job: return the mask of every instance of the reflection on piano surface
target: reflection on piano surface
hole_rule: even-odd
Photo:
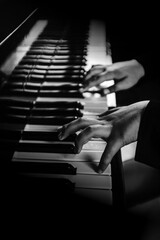
[[[119,152],[105,172],[101,175],[96,173],[96,168],[98,164],[106,143],[100,139],[93,139],[84,146],[80,154],[76,154],[74,144],[76,134],[63,141],[59,141],[57,135],[57,130],[59,126],[69,122],[79,117],[85,116],[94,117],[108,108],[116,105],[115,95],[111,94],[106,97],[101,94],[98,90],[94,88],[87,92],[82,94],[79,90],[83,84],[84,73],[94,64],[102,64],[111,63],[110,46],[107,42],[104,22],[100,20],[88,19],[71,21],[64,19],[46,19],[38,17],[29,32],[20,44],[1,65],[1,71],[7,75],[2,84],[0,98],[0,107],[1,111],[0,120],[0,141],[5,153],[10,153],[9,167],[13,176],[12,180],[16,186],[20,185],[20,189],[27,189],[26,182],[35,191],[34,184],[41,189],[46,181],[49,189],[55,198],[57,194],[65,193],[64,197],[73,193],[77,196],[85,198],[108,206],[117,205],[122,207],[124,203],[124,189],[120,154]],[[37,12],[36,9],[22,26],[28,23]],[[7,40],[2,43],[1,50],[5,45]]]

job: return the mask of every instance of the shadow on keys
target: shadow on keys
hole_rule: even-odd
[[[82,196],[74,194],[74,189],[69,182],[63,180],[57,181],[47,178],[36,178],[21,176],[21,182],[18,176],[12,178],[6,189],[6,193],[7,199],[6,203],[7,207],[5,213],[16,233],[16,225],[22,231],[29,235],[33,229],[33,233],[42,234],[54,234],[54,236],[58,234],[59,237],[64,237],[75,238],[75,236],[82,237],[95,237],[95,235],[111,239],[116,239],[117,236],[124,239],[131,239],[144,240],[143,236],[149,223],[147,212],[143,212],[139,211],[137,206],[149,199],[149,194],[148,187],[153,185],[152,184],[148,177],[154,174],[154,184],[158,177],[158,172],[150,169],[144,171],[144,166],[136,164],[135,162],[129,161],[124,162],[124,169],[126,188],[126,194],[128,205],[126,210],[122,209],[118,211],[109,206],[101,204],[97,202]],[[154,193],[154,198],[158,191],[158,186],[155,184]]]
[[[160,171],[141,163],[133,161],[135,160],[133,159],[123,162],[125,185],[126,196],[127,208],[128,215],[134,220],[134,224],[140,228],[138,239],[147,240],[156,240],[160,238],[160,231],[159,227],[160,223]],[[137,231],[137,228],[134,228],[134,231]]]

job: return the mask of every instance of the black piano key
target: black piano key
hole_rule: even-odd
[[[38,90],[26,89],[27,88],[18,89],[14,88],[16,89],[9,89],[5,91],[6,94],[10,94],[12,96],[19,96],[28,97],[26,96],[31,97],[35,97],[37,96],[39,92]]]
[[[63,108],[58,108],[60,109],[56,108],[33,108],[32,111],[32,115],[37,116],[73,116],[82,117],[83,115],[82,111],[80,109],[76,108],[67,108],[69,109]]]
[[[50,61],[54,58],[54,57],[53,53],[52,55],[46,55],[41,53],[41,55],[27,55],[22,59],[25,61],[29,60],[30,62],[31,60],[35,61],[33,60],[38,61],[36,60],[40,61],[42,60],[43,62],[43,60]]]
[[[0,118],[0,122],[3,123],[20,123],[25,124],[27,123],[27,119],[28,119],[26,115],[22,115],[8,114],[3,114],[5,115],[1,115]]]
[[[51,65],[50,66],[44,65],[38,65],[36,64],[33,69],[33,66],[31,65],[23,64],[19,64],[16,68],[14,72],[13,71],[13,75],[25,75],[25,73],[23,73],[23,69],[25,69],[29,70],[29,74],[36,74],[42,75],[46,74],[51,75],[49,74],[56,75],[71,75],[71,74],[79,76],[84,75],[85,71],[83,66],[79,65],[73,65],[75,66],[69,65],[61,65],[57,66]],[[13,82],[13,77],[12,80]]]
[[[31,124],[50,125],[62,125],[70,122],[78,118],[77,116],[55,116],[37,115],[23,115],[13,114],[5,113],[2,115],[0,115],[0,122],[3,123],[20,123],[27,124],[27,123]]]
[[[63,75],[57,74],[57,75],[45,73],[47,74],[45,76],[46,80],[51,79],[57,79],[55,80],[64,79],[66,81],[70,82],[73,78],[76,84],[77,80],[78,81],[78,83],[80,78],[82,82],[82,79],[83,81],[84,75],[80,74],[79,75],[75,74],[61,74]]]
[[[3,106],[3,107],[6,106],[15,106],[32,108],[34,104],[34,101],[27,99],[21,98],[17,99],[11,98],[0,98],[0,107]]]
[[[40,39],[40,36],[36,41],[35,40],[33,45],[42,44],[56,44],[57,47],[58,40],[56,39],[49,39],[43,38],[45,39]],[[67,44],[65,43],[68,43],[68,40],[61,39],[61,44],[63,43]]]
[[[44,197],[46,200],[46,196],[48,196],[53,197],[53,193],[54,195],[54,204],[55,202],[55,198],[59,197],[56,201],[59,205],[59,200],[61,200],[65,197],[65,200],[69,193],[69,196],[73,193],[75,188],[75,183],[66,178],[50,178],[46,177],[46,174],[35,174],[30,174],[20,173],[12,171],[12,175],[14,176],[13,180],[14,188],[14,190],[16,186],[16,190],[21,193],[21,197],[24,194],[26,200],[29,196],[29,201],[31,195],[39,201],[39,199]]]
[[[76,152],[75,147],[75,143],[72,141],[67,141],[69,142],[63,141],[42,141],[36,140],[38,141],[30,140],[23,140],[19,141],[19,139],[9,138],[11,139],[5,138],[1,138],[0,136],[0,141],[1,147],[6,146],[10,147],[8,148],[13,148],[16,150],[14,151],[25,152],[37,152],[56,153],[68,153],[75,154]]]
[[[78,44],[76,45],[82,44],[83,47],[85,42],[87,45],[87,40],[83,40],[85,39],[80,35],[79,35],[78,39],[75,40],[71,34],[70,39],[66,38],[68,39],[53,39],[53,36],[52,39],[48,38],[47,40],[46,37],[43,37],[43,39],[40,35],[39,38],[34,42],[33,46],[37,45],[42,44],[42,46],[44,45],[48,45],[55,46],[60,45],[60,46],[64,44],[65,46],[66,44],[69,45],[73,44],[71,45]],[[51,45],[52,44],[54,45]]]
[[[70,59],[57,59],[53,60],[53,64],[56,65],[60,65],[64,64],[68,65],[66,64],[71,65],[69,64],[73,65],[77,65],[86,66],[86,60],[84,59],[74,59],[70,58],[72,59],[68,58]]]
[[[59,74],[61,73],[56,73],[53,71],[47,71],[45,76],[52,76],[54,78],[62,78],[60,77],[69,79],[72,78],[84,78],[84,74],[78,73],[79,74],[75,73],[74,75],[74,72],[69,73],[66,71],[65,73]]]
[[[22,173],[40,173],[57,174],[64,174],[75,175],[77,170],[74,166],[68,163],[43,162],[12,162],[11,167],[12,167],[12,171]]]
[[[84,73],[84,69],[66,69],[68,68],[60,70],[58,69],[53,69],[53,71],[50,67],[47,72],[48,76],[49,74],[54,75],[62,75],[67,76],[65,75],[70,75],[74,74],[72,75],[82,76]]]
[[[36,64],[35,67],[37,69],[47,69],[53,71],[60,71],[62,70],[68,72],[66,71],[71,71],[71,72],[76,70],[84,72],[84,67],[81,65],[66,65],[64,64],[60,65],[56,65],[56,66],[52,64],[50,66],[44,65],[40,65]],[[27,66],[25,65],[19,65],[22,66]],[[26,65],[29,66],[31,65]]]
[[[19,73],[21,74],[17,73],[13,74],[15,73],[11,74],[10,79],[9,77],[9,81],[12,81],[10,82],[14,81],[18,82],[18,81],[23,83],[24,82],[25,82],[28,76],[29,75],[27,75],[23,73],[24,74]]]
[[[45,54],[45,52],[41,52],[41,55],[29,54],[29,53],[25,56],[23,60],[28,60],[26,59],[32,60],[30,59],[46,60],[53,60],[54,58],[54,61],[59,60],[63,60],[61,61],[66,60],[66,61],[70,60],[75,61],[75,60],[84,61],[85,59],[83,55],[83,52],[82,54],[76,53],[71,53],[68,49],[68,55],[66,52],[66,54],[64,53],[63,55],[63,51],[59,51],[53,52],[49,55],[50,54]]]
[[[63,55],[72,54],[80,55],[85,56],[87,52],[87,46],[82,47],[82,46],[76,44],[72,45],[72,50],[70,46],[66,44],[57,46],[55,45],[45,45],[45,47],[44,49],[44,45],[36,44],[38,45],[33,45],[30,49],[30,50],[27,54],[28,56],[33,55],[38,55],[39,52],[39,55],[45,54],[46,55],[52,55],[60,51],[61,53],[62,51]]]
[[[42,131],[25,131],[18,133],[16,131],[15,135],[18,137],[21,136],[23,140],[32,140],[49,141],[59,141],[58,134],[59,136],[59,132],[57,131],[48,131],[50,132]],[[77,134],[73,134],[69,136],[63,141],[70,141],[74,142],[77,136]],[[8,135],[10,136],[10,131]]]
[[[45,107],[48,108],[46,107],[51,108],[65,108],[63,109],[73,108],[84,109],[84,104],[82,102],[78,101],[38,101],[35,103],[35,107],[38,108],[38,107],[41,108]]]
[[[27,107],[12,106],[6,106],[8,105],[1,107],[0,106],[0,110],[4,111],[3,112],[2,115],[9,114],[21,115],[28,116],[30,113],[31,109]]]
[[[32,58],[34,59],[30,58],[24,58],[26,59],[22,59],[21,63],[24,64],[32,64],[30,65],[40,64],[49,65],[51,62],[52,61],[47,59],[47,60],[42,59],[44,60],[40,60],[37,58]]]
[[[6,140],[4,141],[9,140],[19,140],[21,138],[22,134],[23,131],[21,130],[7,129],[0,129],[0,136],[1,140]]]
[[[24,75],[22,74],[27,75],[30,73],[30,70],[31,72],[33,67],[31,65],[29,70],[29,68],[20,68],[16,67],[13,71],[12,74],[21,74]]]
[[[40,90],[39,95],[41,97],[49,97],[64,98],[83,98],[83,94],[79,91],[71,91],[59,90],[61,91],[55,90]]]
[[[68,83],[70,84],[66,83],[52,83],[54,84],[45,82],[44,83],[43,85],[42,83],[41,90],[51,90],[49,91],[54,90],[79,90],[82,86],[82,84],[74,83]]]
[[[68,123],[78,118],[75,116],[69,116],[63,117],[65,116],[61,117],[63,116],[30,116],[29,120],[28,118],[28,123],[31,124],[49,125],[63,125]]]
[[[60,142],[52,141],[54,142],[44,141],[28,141],[24,140],[20,142],[19,142],[16,148],[17,151],[22,152],[39,152],[56,153],[66,153],[75,154],[75,143],[73,142]]]
[[[23,88],[24,86],[24,82],[16,81],[11,81],[13,82],[8,82],[5,86],[4,88],[6,89],[19,88]]]
[[[31,73],[40,74],[45,75],[47,70],[46,68],[46,70],[40,69],[33,69],[33,68],[31,65],[29,70],[29,67],[27,70],[24,66],[24,68],[17,68],[12,72],[15,74],[26,74],[27,75]]]
[[[40,55],[44,54],[42,55],[49,55],[49,56],[53,55],[53,54],[55,51],[56,47],[55,47],[52,49],[44,49],[43,47],[41,48],[33,48],[33,47],[27,52],[26,56],[31,56]]]
[[[14,153],[17,146],[19,142],[19,140],[13,139],[15,140],[5,139],[1,139],[0,137],[0,144],[1,148],[2,158],[5,156],[7,156],[7,159],[9,155],[9,160],[12,159]],[[3,152],[5,153],[3,157]],[[6,160],[5,158],[4,160]]]
[[[50,64],[59,65],[64,65],[62,64],[69,65],[78,65],[85,66],[86,64],[86,60],[82,59],[84,60],[74,59],[76,60],[69,59],[65,60],[67,59],[58,60],[58,59],[55,60],[51,58],[52,59],[42,59],[32,58],[34,59],[30,58],[24,58],[26,59],[22,59],[21,63],[24,64],[31,64],[33,65],[37,64],[41,65],[40,64],[49,66]]]
[[[71,51],[70,49],[68,50],[60,50],[55,53],[55,56],[66,56],[70,59],[74,60],[79,59],[80,61],[84,61],[83,60],[86,55],[86,51],[82,50],[75,49],[77,50]]]
[[[66,77],[68,76],[59,75],[55,76],[56,75],[46,75],[45,77],[45,81],[54,83],[55,82],[71,83],[73,83],[82,84],[83,82],[83,77],[78,77],[73,75],[71,76]]]

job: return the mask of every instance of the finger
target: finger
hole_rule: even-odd
[[[62,140],[69,136],[70,135],[90,125],[96,124],[100,122],[99,121],[95,119],[83,118],[79,118],[67,124],[60,128],[58,137],[59,137],[60,140]]]
[[[102,68],[103,67],[104,69],[104,65],[100,64],[95,64],[91,66],[91,69],[96,68]]]
[[[98,124],[90,126],[89,126],[80,132],[76,139],[76,149],[78,153],[80,152],[83,147],[84,143],[85,144],[93,138],[98,138],[107,139],[109,136],[111,132],[111,126],[109,125],[105,125]]]
[[[86,91],[90,89],[91,87],[98,86],[105,81],[108,81],[113,79],[114,77],[114,73],[112,72],[108,72],[106,73],[105,71],[105,74],[98,74],[92,77],[86,81],[84,83],[83,90]]]
[[[113,84],[113,85],[105,89],[104,88],[104,93],[105,95],[116,92],[117,91],[116,84]]]
[[[87,80],[98,74],[99,74],[104,71],[105,71],[106,68],[102,65],[93,65],[87,73],[86,72],[85,80]]]
[[[120,91],[130,88],[131,86],[127,80],[127,78],[122,78],[124,79],[119,80],[121,79],[116,80],[118,79],[115,80],[114,85],[111,86],[104,90],[105,93],[107,94]]]
[[[97,116],[99,120],[102,119],[104,119],[102,118],[120,109],[120,107],[112,107],[110,108],[106,111],[102,113]]]
[[[108,142],[107,141],[107,145],[101,157],[101,159],[98,167],[98,171],[99,173],[103,173],[110,163],[115,154],[116,154],[121,147],[122,146],[121,141],[121,140],[115,137],[114,138],[110,138]]]

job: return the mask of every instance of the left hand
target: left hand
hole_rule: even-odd
[[[101,157],[99,165],[98,172],[100,173],[104,172],[107,167],[111,161],[113,157],[118,151],[121,147],[137,140],[141,117],[143,112],[149,101],[141,101],[128,106],[122,107],[103,113],[95,119],[91,119],[82,117],[69,123],[65,125],[59,129],[59,139],[62,140],[69,136],[69,135],[74,133],[80,131],[76,139],[76,146],[78,154],[82,149],[83,145],[85,144],[93,138],[101,138],[107,142],[106,147]]]

